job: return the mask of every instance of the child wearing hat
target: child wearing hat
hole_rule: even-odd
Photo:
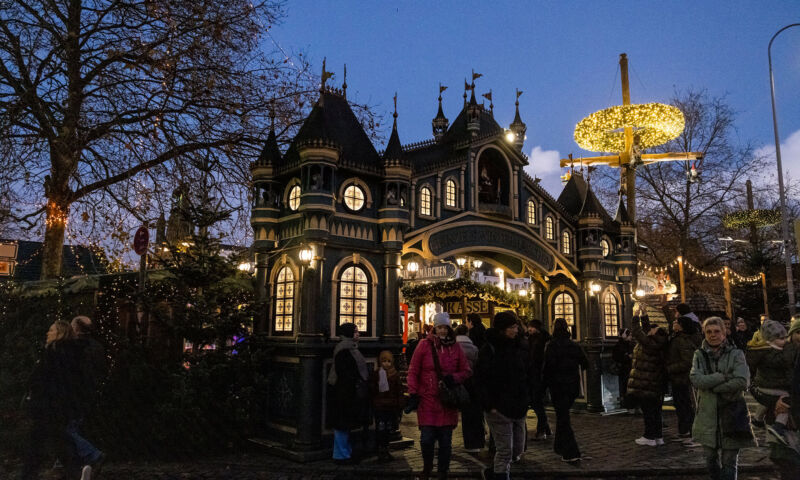
[[[405,404],[402,384],[399,373],[395,366],[394,357],[388,349],[380,352],[377,365],[370,378],[370,389],[375,421],[377,454],[379,461],[391,461],[393,458],[388,450],[390,433],[398,428],[398,420],[400,412]]]

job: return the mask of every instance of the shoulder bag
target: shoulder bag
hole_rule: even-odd
[[[462,409],[470,404],[470,397],[468,392],[463,384],[457,384],[451,387],[444,382],[437,351],[435,343],[431,340],[431,349],[435,368],[438,380],[439,398],[444,407],[454,409]]]
[[[731,401],[724,400],[722,395],[717,394],[717,415],[721,430],[722,436],[734,439],[751,440],[754,438],[750,423],[749,412],[744,398],[741,394]],[[715,371],[711,366],[710,357],[706,351],[701,348],[699,350],[704,358],[708,372],[711,373]]]

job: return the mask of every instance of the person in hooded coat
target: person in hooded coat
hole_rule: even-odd
[[[409,400],[405,413],[416,409],[420,432],[420,444],[423,460],[422,480],[427,480],[432,473],[435,445],[438,441],[438,478],[447,478],[452,448],[452,431],[458,423],[459,410],[446,407],[441,403],[439,395],[439,376],[435,367],[434,354],[437,355],[442,377],[441,381],[449,385],[463,384],[472,374],[468,361],[463,351],[456,341],[449,316],[446,312],[440,312],[433,316],[433,329],[426,339],[419,342],[412,358],[407,377]]]
[[[588,369],[588,358],[580,346],[572,340],[567,323],[563,318],[557,318],[554,323],[552,337],[545,347],[543,369],[543,387],[549,389],[556,416],[556,428],[554,440],[554,451],[562,457],[562,462],[575,463],[580,460],[581,455],[570,420],[570,410],[575,400],[580,395],[580,368]]]
[[[683,438],[690,438],[695,414],[694,396],[689,377],[695,350],[699,347],[702,341],[702,336],[696,328],[696,324],[691,318],[682,316],[673,321],[673,333],[668,346],[666,367],[672,388],[673,401],[678,422],[678,437]]]
[[[665,386],[664,359],[668,338],[666,331],[655,324],[650,324],[648,315],[633,315],[633,323],[632,334],[637,343],[634,352],[632,366],[626,394],[635,398],[642,410],[644,421],[645,431],[643,436],[635,440],[638,445],[654,446],[663,445],[662,420],[662,409]]]
[[[485,425],[483,411],[475,386],[474,376],[465,381],[464,385],[469,393],[471,401],[469,405],[462,407],[461,412],[462,430],[464,449],[469,453],[478,453],[485,445]],[[468,361],[471,370],[475,373],[475,368],[478,358],[479,350],[472,342],[468,335],[468,327],[463,324],[455,328],[456,341],[463,351]]]
[[[531,399],[530,404],[537,418],[537,425],[534,439],[538,440],[547,438],[552,435],[546,414],[544,403],[544,395],[545,391],[543,387],[542,374],[542,368],[544,360],[544,350],[551,337],[549,333],[544,329],[541,321],[537,319],[532,319],[527,326],[528,336],[529,390]]]
[[[486,328],[483,324],[480,315],[473,313],[467,314],[466,324],[468,328],[468,335],[472,342],[478,349],[482,348],[485,342],[485,336]]]
[[[486,343],[480,351],[476,369],[475,384],[495,443],[496,449],[492,468],[487,468],[484,472],[484,478],[491,472],[494,478],[505,480],[509,478],[511,463],[522,455],[525,446],[526,432],[525,419],[529,402],[529,367],[527,349],[523,347],[519,329],[519,320],[515,312],[506,311],[496,314],[491,328],[486,331]]]
[[[335,463],[342,464],[349,464],[354,463],[358,460],[353,456],[353,452],[350,431],[364,425],[369,414],[369,390],[368,386],[369,372],[365,359],[358,349],[358,342],[359,334],[357,326],[353,323],[343,323],[338,328],[340,339],[333,351],[333,364],[328,377],[328,392],[329,406],[327,412],[328,427],[334,430],[334,439],[333,458]]]

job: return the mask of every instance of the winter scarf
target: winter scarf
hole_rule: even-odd
[[[369,375],[365,359],[359,350],[356,343],[352,338],[342,337],[340,341],[334,349],[333,358],[341,351],[346,349],[350,351],[357,365],[360,377],[365,381],[367,380]],[[328,378],[328,385],[335,385],[338,379],[335,368],[331,368]]]

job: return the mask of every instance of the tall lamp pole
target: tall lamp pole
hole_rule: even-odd
[[[792,268],[791,251],[791,244],[789,236],[788,217],[788,211],[786,206],[782,167],[779,136],[776,110],[774,80],[771,57],[771,47],[776,37],[785,30],[792,27],[800,26],[800,23],[794,23],[786,26],[777,31],[770,40],[768,47],[768,54],[773,122],[777,163],[779,192],[782,222],[781,221],[786,271],[789,311],[791,316],[795,314],[795,299]]]

